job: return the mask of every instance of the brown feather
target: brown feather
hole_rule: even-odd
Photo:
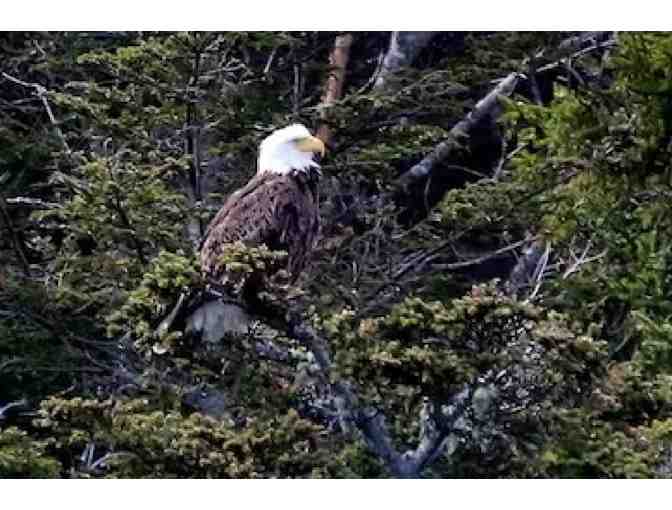
[[[226,244],[238,241],[251,245],[265,244],[271,249],[288,251],[288,271],[294,281],[305,267],[307,258],[314,246],[319,227],[318,201],[315,176],[298,173],[291,175],[280,175],[269,172],[264,172],[253,177],[248,184],[230,196],[210,224],[206,232],[201,250],[201,263],[204,274],[218,283],[224,275],[224,269],[219,262]]]

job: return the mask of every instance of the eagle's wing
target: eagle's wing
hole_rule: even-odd
[[[224,268],[218,263],[226,244],[240,241],[251,245],[266,244],[269,248],[287,250],[289,257],[289,271],[295,278],[305,265],[307,255],[313,247],[318,232],[318,209],[316,196],[308,187],[303,185],[290,176],[265,173],[256,176],[243,188],[231,195],[212,221],[207,229],[201,251],[201,262],[204,273],[218,282],[222,278]]]

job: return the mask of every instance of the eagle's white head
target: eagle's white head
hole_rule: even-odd
[[[283,175],[294,171],[307,172],[312,169],[319,170],[319,165],[313,159],[314,154],[319,152],[324,157],[325,147],[323,142],[311,134],[306,127],[301,124],[293,124],[275,131],[261,142],[258,161],[258,173],[271,172]]]

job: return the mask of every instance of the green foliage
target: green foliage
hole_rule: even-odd
[[[671,37],[663,34],[624,34],[612,63],[615,80],[608,92],[563,93],[547,108],[519,103],[509,105],[508,118],[531,147],[514,158],[515,170],[509,178],[523,188],[542,190],[524,206],[539,219],[536,227],[554,240],[560,256],[575,256],[572,246],[578,241],[602,251],[601,255],[570,278],[553,280],[547,293],[551,302],[570,312],[584,327],[593,327],[610,345],[611,355],[628,361],[612,368],[606,382],[595,390],[590,408],[560,411],[551,421],[559,428],[550,430],[550,445],[541,457],[541,476],[604,477],[657,477],[667,446],[665,430],[669,429],[670,366],[669,303],[670,290],[669,269],[672,218],[667,205],[670,190],[669,169],[669,104],[664,77],[669,73]]]
[[[470,295],[448,302],[428,302],[418,298],[408,298],[383,318],[353,321],[353,314],[345,312],[328,318],[320,323],[333,340],[338,375],[358,382],[361,394],[372,404],[395,416],[395,431],[403,440],[410,441],[417,432],[417,412],[424,396],[443,402],[482,373],[505,371],[513,366],[534,372],[529,391],[540,391],[547,406],[585,388],[589,372],[604,359],[604,344],[572,331],[566,318],[538,307],[506,297],[491,286],[475,287]],[[545,349],[540,358],[528,358],[526,349]]]
[[[158,410],[145,400],[108,400],[104,401],[52,398],[42,403],[41,417],[36,421],[42,429],[50,434],[50,448],[58,458],[75,459],[89,443],[95,444],[100,455],[107,455],[104,473],[108,477],[179,478],[189,477],[206,478],[234,478],[301,477],[318,475],[327,453],[315,448],[321,430],[292,411],[285,415],[279,415],[268,421],[254,419],[242,429],[230,423],[194,414],[185,417],[175,410]],[[93,476],[83,466],[71,465],[77,476]]]
[[[35,284],[28,284],[9,276],[4,277],[0,289],[0,363],[0,402],[39,398],[51,391],[58,391],[71,385],[78,376],[70,371],[84,370],[85,363],[82,359],[82,354],[71,342],[77,343],[78,333],[90,334],[97,332],[91,320],[80,315],[63,316],[63,309],[51,302],[49,295],[42,286]]]
[[[166,315],[175,304],[180,293],[198,288],[201,283],[199,262],[194,256],[186,257],[183,252],[173,253],[162,250],[153,261],[149,270],[143,275],[139,286],[130,292],[124,304],[107,317],[107,334],[111,337],[119,336],[127,331],[132,331],[136,348],[149,355],[157,342],[167,350],[182,337],[179,332],[165,332],[163,337],[155,337],[154,332],[159,320]]]
[[[285,261],[287,256],[286,252],[270,250],[267,246],[263,245],[255,247],[247,246],[241,242],[237,242],[222,246],[222,254],[218,262],[224,267],[227,274],[231,273],[231,278],[236,280],[238,276],[244,276],[249,275],[255,272],[269,272],[276,268]]]
[[[614,430],[614,426],[608,423],[593,420],[579,412],[569,411],[558,415],[556,422],[567,428],[557,433],[559,437],[558,445],[547,449],[540,457],[540,468],[545,476],[580,478],[647,478],[653,476],[650,454],[656,449],[636,437],[642,433],[634,429],[628,436],[622,431]]]
[[[34,440],[25,432],[15,427],[0,428],[0,478],[57,478],[61,471],[61,464],[46,453],[46,443]]]
[[[159,249],[176,249],[184,243],[180,239],[182,227],[180,221],[184,216],[184,198],[169,189],[165,181],[171,170],[171,162],[160,168],[144,165],[138,153],[126,153],[110,158],[96,159],[78,168],[84,186],[75,190],[72,198],[57,212],[58,216],[70,226],[69,234],[56,267],[60,281],[58,292],[60,298],[81,305],[88,302],[98,308],[109,302],[111,289],[107,281],[89,277],[90,273],[115,274],[117,280],[116,291],[123,293],[136,284],[149,257]],[[83,254],[77,250],[77,239],[93,239],[97,247],[89,254]]]
[[[672,410],[671,246],[672,35],[663,33],[622,33],[605,62],[576,55],[554,85],[552,102],[541,106],[519,96],[502,102],[507,110],[500,126],[509,160],[477,136],[455,145],[455,164],[442,170],[438,185],[449,190],[423,222],[402,231],[395,203],[371,212],[363,204],[393,188],[397,177],[430,152],[499,77],[556,59],[552,50],[567,33],[467,33],[462,43],[429,45],[410,68],[375,89],[371,74],[388,34],[361,34],[354,39],[344,97],[325,110],[320,104],[334,33],[282,32],[69,34],[0,33],[4,72],[43,86],[57,123],[53,124],[32,88],[3,81],[0,101],[0,187],[8,197],[27,196],[41,204],[31,215],[23,205],[10,211],[32,262],[30,285],[12,262],[0,268],[0,404],[25,397],[43,401],[36,426],[0,430],[0,476],[151,477],[387,477],[386,469],[361,440],[297,415],[304,398],[317,398],[314,356],[295,341],[255,323],[250,333],[206,347],[174,328],[156,330],[181,295],[191,300],[204,286],[193,248],[222,199],[254,173],[257,145],[273,129],[296,120],[315,128],[325,115],[336,135],[325,162],[321,198],[326,221],[312,267],[302,275],[303,292],[282,301],[301,301],[328,342],[334,365],[330,377],[350,380],[362,404],[384,412],[397,448],[416,447],[423,401],[450,404],[461,389],[477,384],[496,389],[496,403],[487,421],[467,411],[460,435],[424,474],[430,476],[670,477]],[[434,269],[467,258],[460,250],[483,253],[531,235],[551,244],[550,258],[533,296],[514,299],[503,294],[499,283],[471,286],[491,278],[478,273],[480,264],[455,272]],[[250,276],[271,274],[284,265],[285,253],[234,244],[221,256],[234,294]],[[226,405],[218,419],[188,412],[185,394],[204,385],[225,396]],[[434,177],[414,199],[425,213],[434,202]],[[270,342],[288,355],[279,361],[259,356],[259,342]],[[0,239],[0,256],[14,251],[6,236]],[[122,357],[130,373],[116,371]]]

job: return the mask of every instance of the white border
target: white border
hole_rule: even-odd
[[[293,30],[580,30],[672,30],[671,4],[658,0],[640,0],[633,2],[566,0],[551,2],[547,0],[492,0],[488,2],[468,0],[414,0],[405,2],[389,0],[191,0],[184,2],[165,0],[39,0],[31,1],[5,0],[0,11],[0,30]]]
[[[583,480],[297,480],[92,480],[18,481],[0,480],[3,508],[54,508],[112,510],[143,508],[160,509],[226,509],[245,510],[258,508],[271,510],[376,510],[381,509],[428,510],[433,508],[506,510],[588,508],[628,509],[661,507],[668,499],[669,481]]]

